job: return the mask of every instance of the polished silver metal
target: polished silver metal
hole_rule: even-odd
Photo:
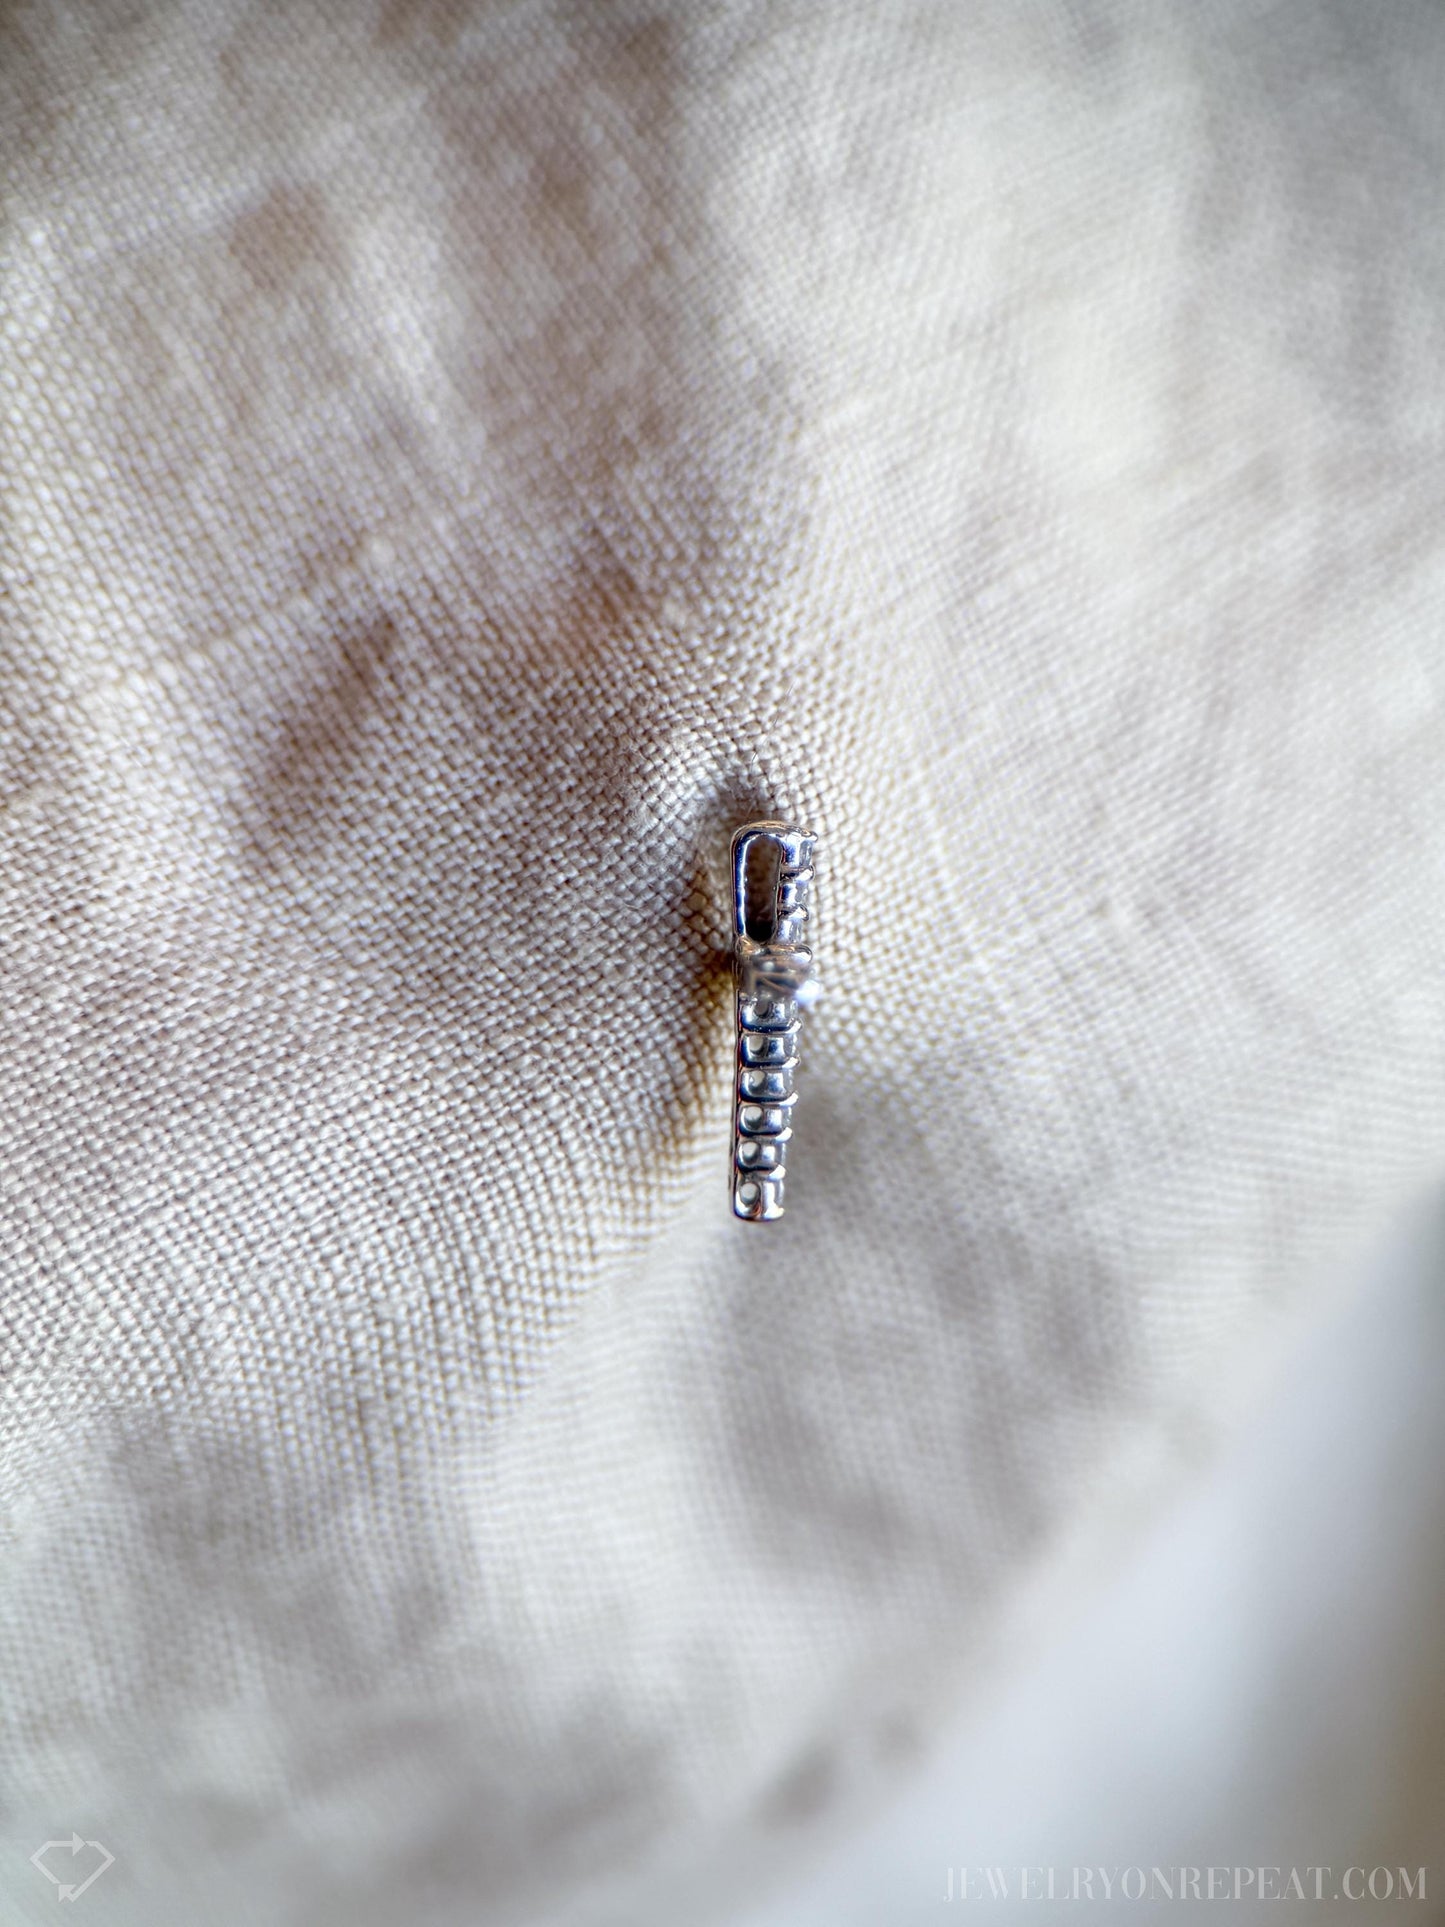
[[[748,1222],[768,1222],[782,1217],[786,1147],[792,1136],[793,1082],[802,1012],[821,995],[811,950],[803,943],[816,837],[809,831],[766,819],[744,825],[733,835],[731,851],[736,1027],[735,1102],[731,1191],[734,1215]],[[749,928],[749,867],[760,842],[771,846],[777,868],[763,916]]]

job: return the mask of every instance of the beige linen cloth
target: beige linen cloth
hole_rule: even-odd
[[[0,963],[4,1415],[0,1526],[0,1737],[7,1920],[55,1915],[31,1848],[73,1826],[117,1857],[80,1903],[97,1923],[702,1920],[806,1811],[847,1805],[877,1763],[926,1748],[954,1681],[1054,1547],[1112,1529],[1116,1465],[1163,1462],[1181,1431],[1211,1425],[1245,1359],[1439,1169],[1445,1126],[1445,17],[1436,6],[1100,0],[1095,4],[347,5],[16,6],[5,15]],[[722,863],[732,827],[771,810],[820,832],[817,943],[830,997],[809,1028],[785,1223],[739,1226],[727,1214],[730,1024]]]

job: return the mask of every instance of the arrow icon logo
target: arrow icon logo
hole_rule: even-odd
[[[30,1858],[32,1862],[57,1888],[57,1900],[64,1901],[78,1899],[86,1890],[114,1862],[114,1856],[97,1840],[84,1840],[74,1831],[69,1839],[55,1839],[44,1842]],[[46,1862],[46,1857],[52,1849],[69,1849],[73,1862],[85,1847],[94,1849],[102,1858],[82,1882],[64,1881]]]

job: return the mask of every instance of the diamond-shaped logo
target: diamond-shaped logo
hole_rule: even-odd
[[[56,1886],[58,1901],[77,1900],[113,1862],[115,1857],[97,1840],[84,1840],[74,1831],[69,1839],[55,1839],[44,1842],[31,1856],[32,1864]],[[70,1857],[69,1867],[62,1857],[67,1851]],[[87,1850],[87,1858],[82,1862],[79,1856]]]

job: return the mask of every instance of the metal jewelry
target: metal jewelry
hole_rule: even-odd
[[[803,942],[816,836],[803,829],[766,819],[738,828],[731,845],[736,1028],[736,1080],[731,1206],[738,1219],[764,1223],[782,1217],[786,1147],[792,1136],[793,1085],[802,1012],[821,995],[811,951]]]

